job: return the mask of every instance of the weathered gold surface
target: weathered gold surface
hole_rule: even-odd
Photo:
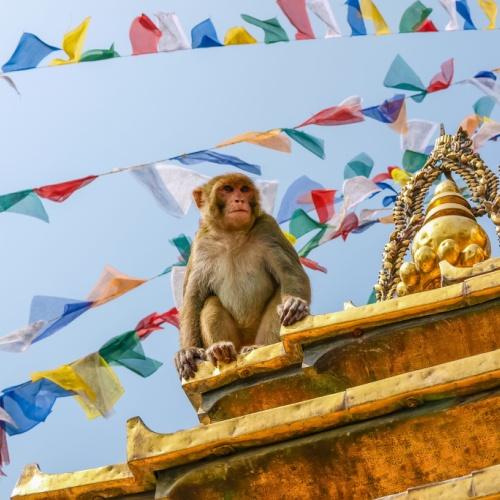
[[[500,497],[500,465],[495,465],[490,467],[473,472],[469,475],[451,479],[442,482],[413,487],[402,493],[381,497],[376,500],[444,500],[448,499],[459,500],[465,500],[473,498],[496,498]]]
[[[454,283],[461,282],[468,278],[496,270],[500,269],[500,258],[493,258],[474,265],[474,266],[467,268],[462,268],[456,267],[450,264],[445,260],[440,262],[440,269],[442,284],[443,287]]]

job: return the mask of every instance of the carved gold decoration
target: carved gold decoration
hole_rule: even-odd
[[[471,228],[471,223],[460,222],[470,241],[468,245],[463,246],[464,238],[456,239],[460,233],[459,229],[449,238],[439,237],[439,243],[436,249],[422,243],[414,249],[415,264],[403,264],[403,260],[412,242],[426,221],[433,234],[445,234],[444,226],[449,222],[444,219],[448,212],[467,220],[487,214],[496,226],[496,231],[500,240],[500,212],[499,179],[472,149],[472,142],[465,131],[460,128],[455,136],[447,135],[442,128],[440,137],[436,141],[434,149],[423,168],[403,187],[396,201],[393,213],[395,229],[384,249],[382,266],[375,289],[379,301],[393,298],[396,294],[403,295],[414,289],[423,290],[439,286],[440,276],[438,262],[445,260],[451,264],[472,266],[488,257],[489,248],[484,241],[484,231]],[[424,200],[431,186],[443,173],[451,180],[451,173],[457,174],[465,180],[475,205],[471,207],[464,203],[451,183],[444,183],[437,192],[426,218],[423,211]],[[418,284],[423,271],[425,283]]]

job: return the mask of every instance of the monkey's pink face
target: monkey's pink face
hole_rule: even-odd
[[[217,188],[217,198],[223,211],[225,225],[230,229],[242,229],[253,221],[253,209],[255,202],[255,195],[253,187],[247,184],[234,184],[226,183]]]

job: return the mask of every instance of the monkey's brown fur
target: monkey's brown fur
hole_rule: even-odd
[[[234,360],[237,352],[259,345],[267,345],[279,341],[280,323],[291,324],[307,315],[311,296],[309,280],[300,263],[297,253],[285,237],[275,220],[261,210],[258,191],[252,181],[244,174],[230,174],[212,178],[208,183],[194,191],[193,195],[202,215],[200,227],[193,243],[184,283],[184,301],[181,313],[181,349],[176,357],[176,364],[181,376],[187,379],[195,374],[197,359],[205,359],[205,353],[214,363]]]

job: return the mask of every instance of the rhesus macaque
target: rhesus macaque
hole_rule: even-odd
[[[215,177],[192,193],[202,217],[200,227],[195,237],[185,275],[183,304],[181,312],[180,338],[181,350],[175,355],[175,363],[180,376],[185,379],[193,377],[199,361],[208,358],[215,366],[220,362],[228,363],[235,360],[238,352],[244,353],[262,345],[272,344],[279,341],[280,324],[291,325],[308,315],[311,293],[309,280],[292,245],[288,241],[275,220],[261,210],[258,190],[250,178],[242,174],[229,174]]]

